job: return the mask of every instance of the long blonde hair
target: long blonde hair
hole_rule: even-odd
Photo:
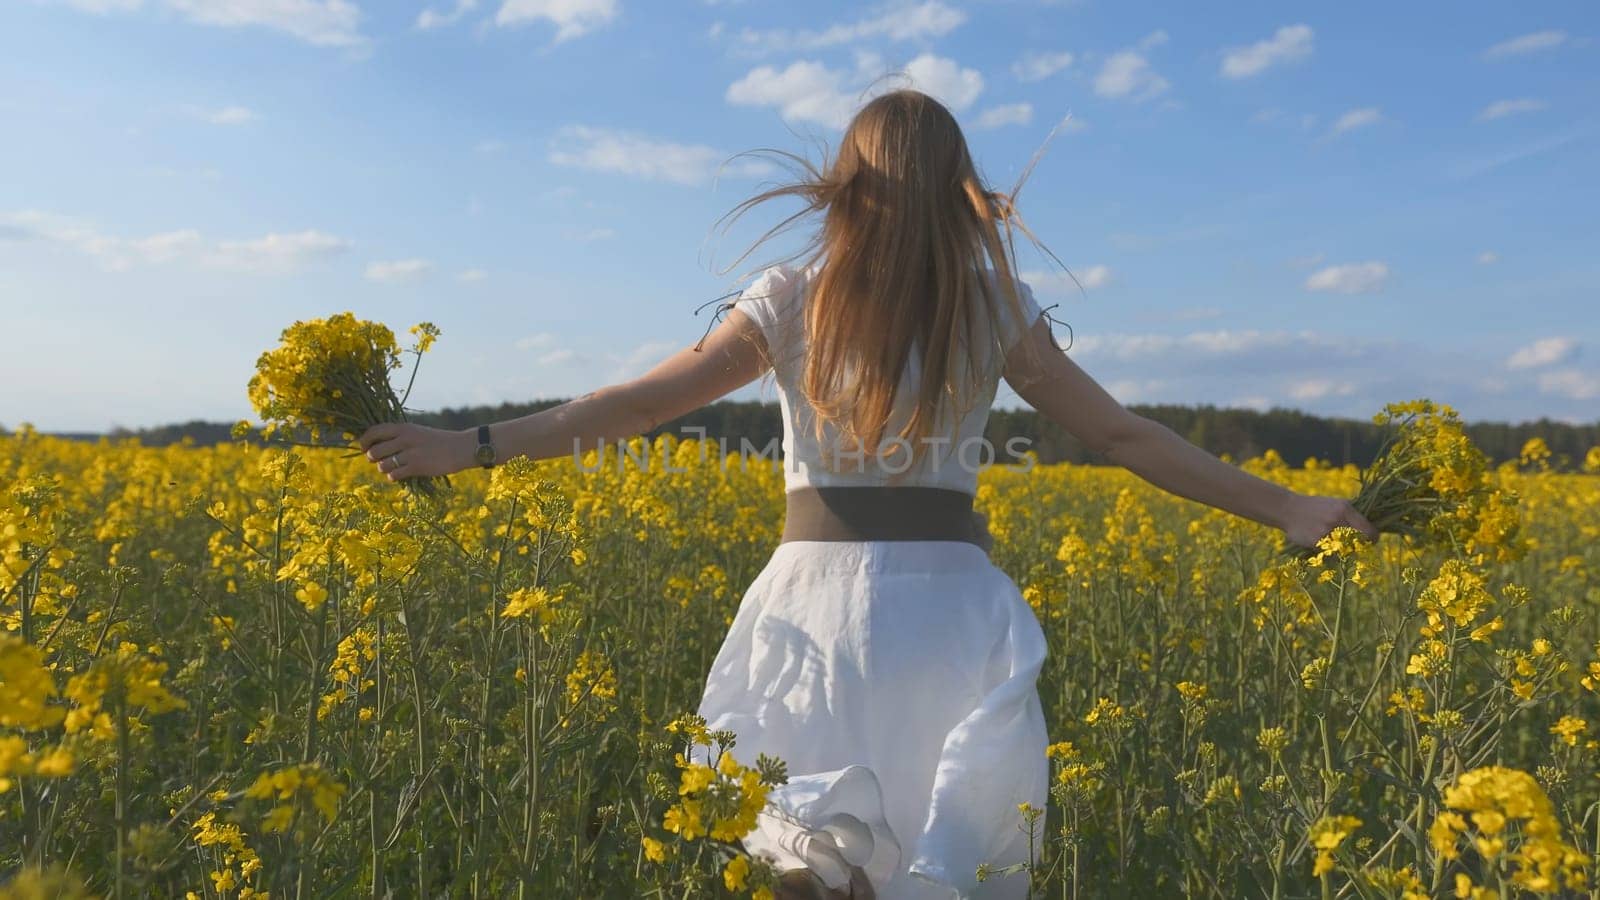
[[[816,277],[808,280],[804,324],[806,353],[799,388],[814,410],[818,440],[829,423],[876,457],[887,440],[900,379],[914,353],[920,357],[921,375],[915,406],[897,434],[919,457],[947,402],[958,420],[974,407],[978,390],[1003,367],[1006,348],[999,344],[1001,314],[985,269],[991,266],[1012,321],[1027,326],[1016,284],[1012,227],[1017,226],[1038,246],[1016,211],[1015,196],[1033,165],[1032,160],[1010,194],[990,190],[979,176],[958,123],[945,106],[919,90],[901,89],[877,95],[857,112],[840,138],[836,155],[819,166],[782,150],[764,150],[794,165],[795,179],[747,198],[718,221],[728,226],[756,205],[778,197],[797,196],[807,205],[763,234],[733,265],[769,238],[811,214],[821,212],[824,220],[804,249],[789,259],[807,255],[806,268],[822,263]],[[984,348],[974,339],[980,316],[986,316],[994,346]]]

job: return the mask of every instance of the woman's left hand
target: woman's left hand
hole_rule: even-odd
[[[357,439],[367,456],[392,482],[408,478],[447,475],[472,466],[475,447],[473,432],[442,429],[411,423],[386,423],[371,426]]]

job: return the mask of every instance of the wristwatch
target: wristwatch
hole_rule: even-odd
[[[485,468],[491,468],[496,460],[496,451],[490,440],[490,430],[488,425],[480,425],[477,430],[478,446],[475,453],[475,457],[478,463]]]

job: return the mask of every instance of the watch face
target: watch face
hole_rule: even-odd
[[[478,447],[476,453],[476,457],[479,462],[485,464],[493,462],[495,454],[494,449],[491,445],[485,444]]]

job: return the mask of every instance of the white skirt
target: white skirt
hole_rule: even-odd
[[[746,851],[774,859],[778,870],[809,867],[833,888],[848,884],[848,865],[862,866],[881,900],[1026,897],[1026,872],[978,881],[974,871],[985,861],[998,868],[1031,858],[1018,803],[1044,809],[1048,785],[1047,734],[1036,683],[1047,649],[1039,622],[1013,581],[973,544],[955,541],[793,542],[781,543],[747,591],[713,663],[699,710],[712,730],[727,729],[737,734],[734,756],[751,766],[760,752],[785,760],[789,782],[772,790],[756,830],[742,840]],[[712,750],[696,746],[695,760],[708,763]]]

